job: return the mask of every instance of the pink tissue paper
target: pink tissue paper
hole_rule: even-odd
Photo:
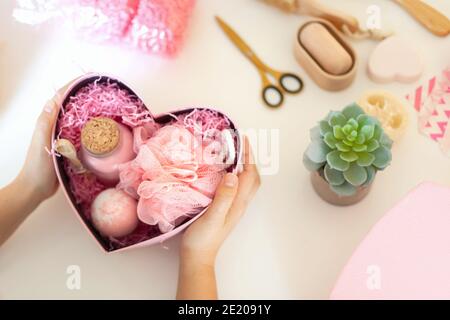
[[[331,294],[331,299],[450,299],[450,279],[449,275],[450,265],[450,234],[448,229],[450,225],[450,189],[433,183],[422,183],[401,200],[377,223],[355,251],[342,272]]]
[[[28,24],[35,25],[56,19],[57,23],[63,23],[80,35],[95,42],[106,42],[121,43],[141,50],[148,53],[156,53],[168,56],[173,56],[180,50],[196,0],[18,0],[13,15],[18,21]]]

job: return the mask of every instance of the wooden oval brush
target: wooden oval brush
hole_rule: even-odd
[[[307,15],[321,18],[327,20],[337,27],[340,31],[345,24],[351,32],[357,32],[359,29],[359,27],[357,19],[351,16],[336,10],[330,8],[323,5],[316,0],[265,0],[265,1],[282,9],[289,12],[295,12],[302,15]]]
[[[328,21],[334,25],[338,30],[351,37],[361,39],[366,38],[370,38],[378,40],[382,40],[391,34],[389,33],[384,33],[378,30],[365,30],[361,28],[356,18],[341,11],[333,9],[322,4],[317,0],[263,0],[282,9],[289,12],[294,12],[299,14],[317,17]]]
[[[447,36],[450,32],[450,20],[444,15],[435,9],[424,2],[419,0],[393,0],[401,6],[407,11],[418,21],[430,31],[435,35],[443,37]]]
[[[354,17],[343,12],[333,9],[322,4],[316,0],[297,0],[298,12],[305,15],[313,16],[327,20],[333,24],[337,29],[343,31],[346,27],[353,34],[360,31],[358,20]]]

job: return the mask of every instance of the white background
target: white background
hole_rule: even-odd
[[[358,205],[345,208],[333,207],[320,200],[313,191],[300,158],[309,141],[308,130],[331,109],[338,109],[355,100],[367,89],[382,88],[367,79],[365,69],[369,53],[377,43],[369,40],[352,42],[360,58],[357,78],[351,87],[338,93],[322,91],[311,81],[294,59],[292,45],[297,29],[305,18],[284,13],[254,0],[198,0],[184,48],[176,60],[164,59],[118,48],[88,44],[72,39],[54,27],[34,27],[18,24],[11,16],[14,1],[2,0],[0,6],[0,184],[7,185],[20,170],[36,119],[44,103],[56,89],[84,71],[104,72],[118,76],[132,87],[155,113],[164,112],[180,106],[213,106],[224,111],[243,129],[253,128],[280,129],[279,173],[271,176],[263,176],[260,190],[241,222],[223,246],[217,262],[218,287],[221,298],[279,298],[296,299],[327,298],[339,273],[355,248],[380,217],[414,186],[425,180],[450,185],[449,159],[442,155],[437,145],[418,134],[415,112],[408,106],[411,122],[404,139],[393,147],[393,164],[378,176],[368,197]],[[59,190],[54,197],[41,205],[6,244],[0,250],[0,298],[175,298],[177,280],[179,236],[165,242],[166,248],[156,246],[108,255],[102,252],[80,224]],[[367,6],[377,3],[381,8],[383,26],[409,38],[422,51],[426,64],[426,71],[420,82],[410,85],[390,84],[382,87],[402,96],[450,64],[450,38],[438,38],[424,29],[391,0],[340,0],[327,2],[365,21]],[[299,96],[288,96],[281,110],[269,110],[260,101],[261,83],[257,72],[224,35],[212,18],[217,14],[238,31],[263,60],[275,68],[294,72],[304,77],[305,89]],[[66,288],[66,268],[70,265],[80,265],[82,274],[81,291],[71,291]],[[450,17],[450,2],[442,0],[428,1]]]

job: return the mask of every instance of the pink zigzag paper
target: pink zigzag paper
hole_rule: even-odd
[[[413,106],[418,113],[419,119],[419,131],[432,140],[438,142],[443,152],[450,155],[450,141],[446,141],[450,138],[450,132],[447,132],[450,115],[450,66],[444,70],[440,76],[434,77],[432,78],[425,84],[416,88],[413,93],[407,95],[406,98]]]

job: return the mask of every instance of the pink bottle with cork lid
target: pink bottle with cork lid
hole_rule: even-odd
[[[80,154],[81,160],[86,168],[94,174],[101,182],[107,186],[115,186],[119,181],[119,174],[118,165],[129,161],[135,158],[135,154],[133,150],[133,137],[131,131],[125,126],[109,118],[103,117],[97,117],[88,121],[83,128],[81,134],[81,147]]]

